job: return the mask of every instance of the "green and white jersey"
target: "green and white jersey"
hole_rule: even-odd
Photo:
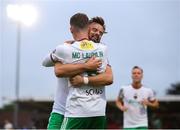
[[[123,123],[124,128],[129,128],[144,127],[148,127],[147,109],[147,106],[142,105],[141,103],[143,99],[147,99],[147,100],[151,101],[155,100],[155,96],[153,90],[149,88],[147,88],[143,86],[141,88],[137,89],[133,88],[132,85],[127,85],[129,86],[123,86],[120,90],[119,94],[119,98],[123,99],[124,105],[125,106],[127,107],[127,112],[126,110],[123,114],[124,118]]]
[[[52,112],[58,113],[64,115],[65,113],[65,109],[66,101],[69,91],[68,89],[70,89],[66,86],[68,86],[68,79],[66,78],[57,78],[57,87],[54,99],[53,107]]]
[[[82,86],[79,88],[75,88],[70,85],[72,84],[69,84],[69,92],[66,103],[66,108],[65,117],[88,117],[101,116],[105,116],[106,101],[105,94],[105,88],[104,86],[100,87],[94,87],[86,85]],[[95,56],[101,59],[102,59],[102,65],[98,70],[98,72],[90,73],[83,73],[83,76],[87,76],[90,75],[104,72],[106,68],[107,64],[107,48],[106,46],[102,44],[98,44],[91,41],[85,40],[81,41],[77,41],[72,44],[64,44],[57,47],[56,50],[53,55],[53,59],[60,59],[61,62],[65,64],[70,63],[75,63],[73,64],[79,63],[83,63],[87,61],[90,57]]]

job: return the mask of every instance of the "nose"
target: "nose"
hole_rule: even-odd
[[[100,35],[100,32],[98,31],[95,32],[96,35]]]

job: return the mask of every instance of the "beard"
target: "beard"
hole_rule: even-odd
[[[93,42],[98,43],[100,43],[101,37],[100,39],[99,35],[93,34],[95,35],[91,35],[90,38]]]

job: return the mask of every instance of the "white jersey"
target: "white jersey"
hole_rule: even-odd
[[[54,99],[53,107],[52,112],[58,113],[64,115],[65,113],[65,108],[67,96],[69,91],[68,88],[68,79],[66,78],[57,78],[57,87]],[[54,66],[54,62],[51,60],[53,60],[51,56],[51,54],[48,54],[44,59],[42,63],[42,65],[46,67],[50,67]]]
[[[69,92],[66,103],[66,108],[65,117],[88,117],[101,116],[105,116],[106,101],[105,94],[105,88],[104,86],[100,87],[94,87],[86,85],[84,85],[79,88],[75,88],[70,85],[72,84],[69,84]],[[90,57],[95,56],[102,59],[102,65],[98,72],[95,73],[100,73],[105,71],[107,64],[107,48],[106,46],[102,44],[98,44],[91,41],[83,40],[84,41],[75,42],[72,44],[67,44],[61,45],[57,47],[55,53],[54,51],[53,59],[61,59],[60,61],[65,64],[68,63],[83,63],[87,61]],[[89,74],[84,72],[83,76],[88,76]]]
[[[126,110],[123,114],[124,118],[123,123],[124,128],[129,128],[144,127],[148,127],[147,109],[147,106],[142,105],[141,102],[143,99],[147,99],[147,100],[151,101],[155,100],[155,97],[153,92],[152,89],[148,88],[147,88],[143,86],[141,88],[137,89],[133,88],[132,85],[127,85],[129,86],[123,86],[120,90],[119,94],[119,98],[123,99],[124,105],[125,106],[127,107],[127,112]]]
[[[52,112],[54,112],[64,115],[65,113],[65,109],[66,101],[69,91],[67,85],[68,87],[68,79],[66,78],[57,78],[57,88],[56,93],[54,99],[53,108]]]

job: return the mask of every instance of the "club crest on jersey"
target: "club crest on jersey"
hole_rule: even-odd
[[[84,40],[80,42],[80,49],[83,50],[94,50],[94,47],[93,42],[86,40]]]

